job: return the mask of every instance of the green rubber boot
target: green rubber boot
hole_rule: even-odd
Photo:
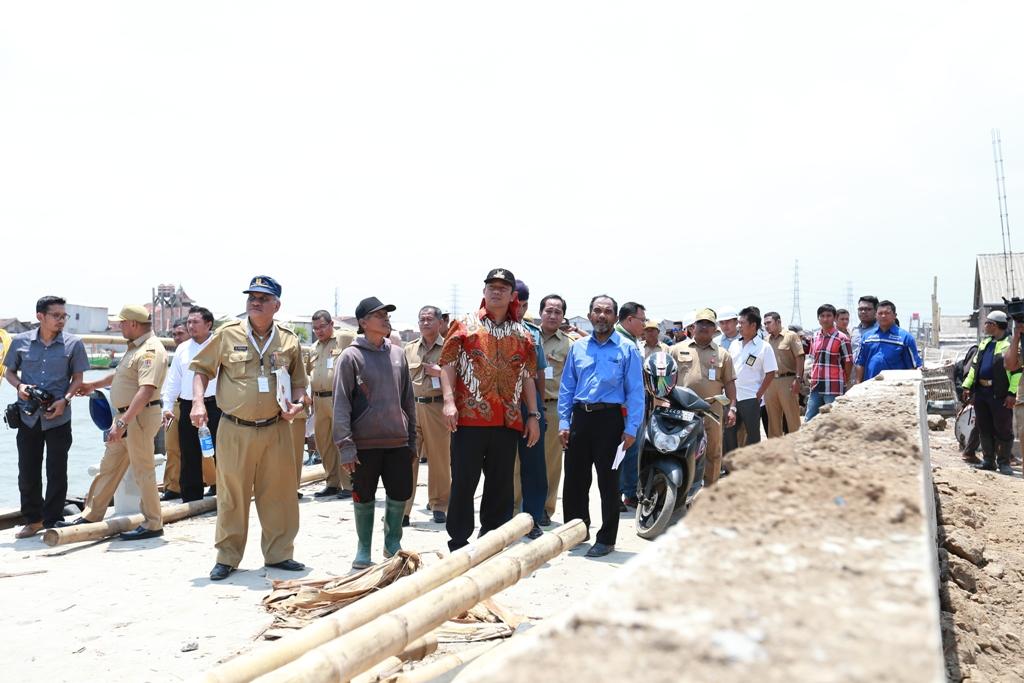
[[[396,554],[401,548],[402,528],[402,520],[404,515],[405,501],[396,501],[389,498],[386,501],[386,507],[384,519],[384,530],[385,534],[384,551],[385,558],[389,558]]]
[[[371,553],[371,547],[373,528],[374,502],[366,503],[353,503],[354,516],[358,539],[357,552],[352,564],[353,569],[363,569],[372,566]]]

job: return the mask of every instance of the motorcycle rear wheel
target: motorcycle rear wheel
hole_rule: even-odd
[[[636,508],[636,534],[644,539],[651,540],[665,531],[669,525],[675,508],[677,494],[675,486],[664,473],[655,470],[650,490],[652,495],[648,501],[641,501]]]

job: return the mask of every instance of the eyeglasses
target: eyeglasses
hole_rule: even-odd
[[[46,315],[58,321],[65,321],[71,317],[67,314],[52,313],[48,312]]]
[[[865,306],[867,307],[857,307],[857,311],[864,311],[864,312],[876,310],[874,308],[870,306]]]

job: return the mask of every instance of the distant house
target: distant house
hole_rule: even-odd
[[[568,319],[569,324],[581,330],[585,331],[589,334],[593,334],[593,326],[590,322],[589,319],[583,316],[575,316]]]
[[[970,320],[970,326],[978,328],[979,339],[982,330],[978,320],[982,320],[993,310],[1007,310],[1003,298],[1011,298],[1014,294],[1019,297],[1024,297],[1024,253],[1014,253],[1006,257],[1001,253],[994,254],[978,254],[976,258],[976,272],[973,305],[974,311]]]
[[[104,333],[108,328],[108,319],[109,313],[107,307],[95,307],[68,303],[65,307],[68,318],[65,328],[66,331],[75,334]]]
[[[35,325],[22,322],[16,318],[4,318],[0,320],[0,329],[3,329],[12,335],[27,331],[35,327]]]

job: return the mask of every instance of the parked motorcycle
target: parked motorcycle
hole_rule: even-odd
[[[645,416],[639,435],[638,460],[639,474],[636,515],[636,528],[638,536],[652,540],[666,530],[677,510],[685,510],[702,485],[705,453],[707,442],[703,421],[704,415],[718,421],[708,402],[689,389],[676,386],[677,367],[673,358],[663,351],[651,355],[644,363],[644,377],[646,393]]]

